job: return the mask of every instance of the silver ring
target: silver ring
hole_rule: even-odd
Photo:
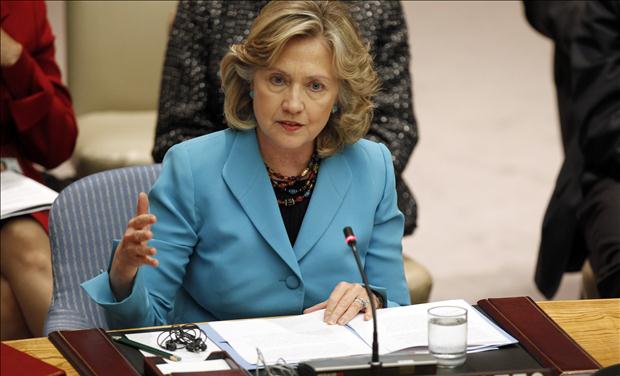
[[[362,309],[364,309],[371,303],[367,300],[369,299],[359,298],[361,297],[356,297],[354,300],[354,302],[359,303],[357,304],[361,305]]]

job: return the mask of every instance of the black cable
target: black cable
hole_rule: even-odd
[[[182,324],[178,325],[173,325],[159,334],[157,338],[157,342],[158,346],[165,350],[172,351],[184,348],[188,351],[193,352],[197,352],[206,351],[207,347],[206,342],[208,338],[206,333],[196,324]]]

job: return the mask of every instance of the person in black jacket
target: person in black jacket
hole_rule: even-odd
[[[558,289],[563,273],[580,270],[586,258],[590,261],[596,280],[599,296],[604,297],[620,297],[620,2],[547,2],[525,1],[526,16],[532,26],[555,42],[555,78],[565,159],[544,218],[541,243],[535,278],[538,288],[548,298],[552,298]]]

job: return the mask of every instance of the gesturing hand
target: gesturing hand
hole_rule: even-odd
[[[123,237],[115,252],[110,272],[110,283],[117,300],[121,300],[128,296],[131,290],[134,279],[139,267],[145,264],[153,266],[158,266],[158,261],[152,257],[156,254],[156,249],[148,246],[147,242],[153,237],[150,226],[156,222],[155,216],[149,213],[149,207],[148,196],[142,191],[138,197],[136,215],[130,219]]]
[[[359,284],[353,284],[346,282],[340,282],[334,289],[327,300],[306,309],[303,313],[310,313],[325,308],[324,321],[330,324],[334,324],[345,325],[360,312],[364,312],[364,318],[366,321],[371,319],[371,302],[376,307],[380,307],[379,300],[374,294],[369,298],[364,287]]]

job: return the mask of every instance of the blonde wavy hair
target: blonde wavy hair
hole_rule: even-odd
[[[363,43],[345,5],[337,1],[271,1],[262,10],[252,25],[249,35],[242,43],[233,45],[222,60],[220,66],[222,85],[225,96],[224,113],[230,128],[244,130],[257,127],[250,96],[251,82],[256,70],[273,66],[288,41],[297,37],[321,37],[325,39],[332,53],[332,62],[340,85],[337,103],[338,111],[331,115],[326,126],[316,139],[316,149],[320,157],[326,157],[334,154],[348,144],[354,143],[366,134],[371,123],[374,105],[372,98],[380,86],[367,45]]]

